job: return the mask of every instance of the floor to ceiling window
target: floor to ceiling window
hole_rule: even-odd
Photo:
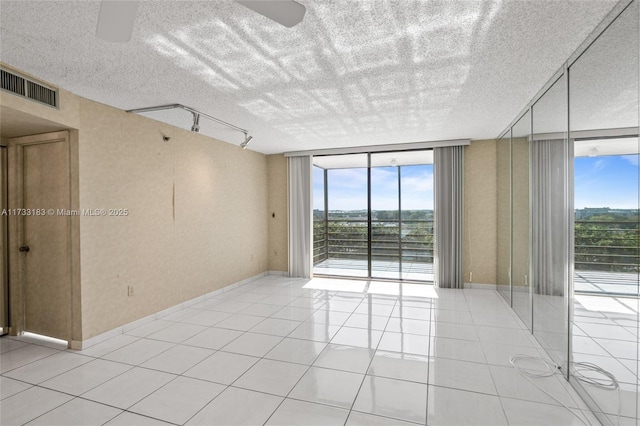
[[[420,281],[433,281],[433,150],[412,151],[322,156],[314,157],[313,185],[314,249],[314,274],[352,277]]]

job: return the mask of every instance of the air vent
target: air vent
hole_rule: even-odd
[[[1,89],[22,97],[53,107],[58,108],[58,91],[31,79],[9,71],[4,69],[0,69],[0,77]]]

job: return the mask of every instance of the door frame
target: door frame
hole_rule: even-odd
[[[78,130],[66,130],[57,132],[12,138],[8,140],[8,209],[14,209],[23,208],[23,172],[24,146],[67,140],[69,166],[69,198],[67,208],[71,210],[79,210],[79,173]],[[19,335],[25,332],[25,291],[23,263],[18,249],[23,243],[23,221],[17,216],[8,216],[8,223],[9,294],[10,324],[9,334],[14,335]],[[80,216],[68,215],[67,219],[70,283],[69,287],[70,295],[70,322],[67,327],[67,336],[59,336],[59,338],[68,342],[68,346],[72,348],[79,348],[82,340],[80,300]]]

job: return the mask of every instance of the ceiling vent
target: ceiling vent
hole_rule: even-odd
[[[0,67],[0,89],[7,91],[19,96],[38,102],[55,108],[59,108],[58,101],[58,91],[32,79],[7,70]]]

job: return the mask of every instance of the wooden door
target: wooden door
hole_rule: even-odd
[[[70,173],[69,132],[60,132],[9,139],[10,160],[9,165],[10,181],[9,214],[10,232],[9,255],[17,269],[10,277],[16,280],[20,292],[21,330],[49,336],[69,341],[71,337],[71,280]]]

